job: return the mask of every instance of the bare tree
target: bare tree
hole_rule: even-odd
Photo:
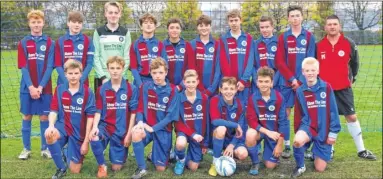
[[[216,33],[223,33],[227,30],[227,26],[226,15],[227,11],[228,11],[226,6],[224,6],[222,2],[220,3],[219,3],[218,7],[213,9],[211,14],[212,22],[212,30]]]
[[[345,12],[346,16],[351,18],[351,19],[356,25],[358,29],[362,31],[363,30],[370,28],[378,24],[382,19],[382,2],[359,1],[358,1],[351,1],[346,4]]]
[[[150,13],[156,17],[159,24],[161,22],[162,16],[162,12],[165,7],[166,6],[164,1],[153,2],[147,1],[135,1],[133,2],[129,2],[128,4],[133,10],[133,15],[134,21],[137,26],[139,26],[139,19],[142,15],[146,13]]]

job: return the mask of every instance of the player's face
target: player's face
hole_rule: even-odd
[[[184,80],[184,84],[186,88],[187,91],[190,92],[195,92],[197,87],[199,83],[199,82],[198,78],[193,76],[194,77],[188,77]]]
[[[70,21],[68,22],[67,23],[67,24],[69,28],[70,33],[72,34],[76,34],[80,33],[81,30],[83,26],[83,23],[82,22],[78,22]]]
[[[341,29],[341,27],[339,21],[340,20],[334,19],[328,19],[326,22],[325,26],[325,30],[327,34],[331,36],[335,36],[339,34]]]
[[[68,68],[65,74],[65,75],[69,83],[70,84],[75,85],[80,82],[80,77],[81,79],[82,74],[79,68],[72,68],[74,69]]]
[[[164,84],[165,83],[165,79],[167,74],[167,71],[165,71],[165,67],[161,66],[160,67],[156,69],[152,69],[150,72],[151,75],[155,84],[160,85]]]
[[[208,36],[210,34],[211,30],[211,26],[210,24],[206,24],[202,23],[197,26],[197,30],[199,34],[199,35],[204,36]]]
[[[236,85],[231,84],[227,83],[223,83],[221,89],[220,87],[220,91],[222,95],[226,101],[230,101],[233,100],[234,96],[236,95],[237,89]]]
[[[260,31],[263,37],[267,38],[272,36],[273,34],[274,27],[271,25],[270,21],[264,21],[266,22],[261,22],[259,23]]]
[[[319,67],[315,65],[311,64],[307,64],[302,68],[302,72],[305,77],[306,81],[308,84],[311,83],[315,82],[319,73]]]
[[[288,21],[290,25],[295,26],[301,26],[303,19],[302,13],[298,10],[294,10],[289,12]]]
[[[258,76],[257,79],[257,86],[261,92],[266,92],[270,91],[270,90],[273,86],[273,80],[268,76]]]
[[[176,23],[171,23],[168,28],[168,34],[170,38],[179,38],[180,36],[181,31],[181,27],[180,24]]]
[[[121,13],[118,8],[119,7],[109,5],[107,9],[104,14],[106,18],[108,23],[111,24],[118,24],[119,22],[120,16],[121,18]]]
[[[155,23],[150,19],[145,19],[142,24],[141,29],[144,33],[150,34],[154,33],[154,32],[156,28]]]
[[[232,31],[236,32],[240,30],[241,20],[239,17],[236,17],[232,18],[234,17],[229,17],[228,22],[229,26],[231,30]]]
[[[124,69],[124,67],[116,62],[112,63],[110,63],[108,67],[108,71],[111,77],[111,79],[118,80],[122,78],[122,74]]]
[[[44,20],[40,18],[33,18],[29,20],[29,26],[31,30],[31,32],[35,34],[39,34],[43,32],[42,31],[44,24]]]

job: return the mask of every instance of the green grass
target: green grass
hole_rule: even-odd
[[[360,68],[357,80],[353,88],[354,92],[356,109],[363,131],[382,131],[382,67],[382,45],[376,45],[370,46],[366,45],[358,47],[360,55]],[[17,69],[17,52],[14,50],[2,50],[1,53],[1,131],[2,136],[16,136],[20,135],[21,121],[21,115],[19,111],[19,86],[21,74],[20,70]],[[32,130],[34,135],[39,135],[38,121],[36,116],[34,121],[33,119]],[[52,77],[53,86],[55,86],[57,77],[57,72],[54,70]],[[90,84],[93,84],[93,80],[94,72],[90,72]],[[345,120],[342,118],[342,129],[346,129]],[[131,79],[131,75],[127,76]]]
[[[313,162],[306,160],[307,171],[301,178],[382,178],[382,132],[369,132],[363,134],[366,147],[375,153],[378,157],[378,161],[368,161],[358,158],[356,154],[356,150],[352,139],[348,133],[340,133],[335,148],[335,157],[333,162],[329,163],[325,173],[319,173],[314,171]],[[22,143],[20,138],[9,138],[1,140],[1,178],[48,178],[55,173],[55,166],[52,160],[42,159],[39,154],[40,139],[37,137],[32,137],[32,157],[26,161],[19,160],[17,157],[22,148]],[[260,176],[254,177],[247,174],[250,166],[250,159],[237,164],[237,172],[230,178],[289,178],[295,165],[294,158],[282,159],[280,166],[273,170],[267,170],[262,164],[260,170]],[[196,173],[186,170],[183,176],[175,176],[172,172],[173,164],[163,173],[154,172],[154,168],[152,164],[147,162],[150,172],[147,178],[168,178],[172,177],[179,178],[213,178],[207,174],[212,158],[211,156],[206,155]],[[84,161],[83,167],[80,174],[68,174],[66,178],[95,178],[97,173],[97,164],[92,152],[90,150]],[[137,166],[134,157],[129,157],[127,162],[121,171],[115,173],[110,170],[110,164],[108,158],[108,152],[105,158],[108,162],[108,172],[110,178],[130,178]],[[146,154],[150,151],[150,147],[145,148]]]

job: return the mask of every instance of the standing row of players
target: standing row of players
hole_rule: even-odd
[[[79,60],[85,68],[80,81],[88,85],[87,78],[94,64],[96,73],[95,88],[107,82],[111,77],[107,71],[106,59],[115,53],[125,58],[124,73],[129,66],[134,78],[134,83],[138,88],[143,82],[151,81],[150,65],[154,58],[161,56],[165,61],[169,69],[167,76],[169,82],[176,85],[177,92],[185,90],[185,85],[182,81],[183,74],[189,69],[196,69],[199,81],[198,89],[211,98],[215,93],[222,76],[233,77],[237,80],[238,98],[246,107],[250,93],[258,91],[255,84],[257,77],[257,70],[263,66],[268,66],[277,72],[273,78],[274,88],[281,92],[287,107],[287,120],[294,103],[295,90],[305,82],[301,72],[302,62],[304,58],[312,56],[320,57],[320,76],[333,86],[340,114],[346,115],[348,128],[354,139],[360,158],[375,159],[374,155],[364,148],[360,126],[355,114],[351,85],[355,81],[358,68],[358,56],[355,44],[340,33],[340,22],[336,16],[329,16],[326,20],[326,27],[327,36],[317,44],[317,50],[315,55],[315,40],[313,35],[302,28],[302,8],[295,6],[290,6],[287,13],[291,29],[282,34],[279,39],[273,36],[273,22],[271,18],[263,17],[260,21],[260,28],[262,36],[259,40],[254,41],[251,36],[241,30],[241,18],[239,10],[233,10],[228,13],[227,18],[230,30],[218,40],[214,40],[210,34],[211,22],[209,17],[202,15],[197,22],[197,29],[200,35],[194,40],[189,43],[180,37],[182,24],[179,19],[169,19],[167,26],[169,38],[162,42],[156,39],[154,34],[157,23],[156,18],[150,14],[146,14],[140,18],[140,25],[143,33],[136,42],[130,46],[130,36],[128,31],[118,25],[118,20],[121,15],[122,8],[119,3],[106,3],[105,8],[105,15],[108,20],[106,25],[97,29],[92,42],[87,36],[81,33],[83,18],[80,13],[76,12],[69,13],[68,20],[69,32],[54,43],[48,36],[42,34],[42,29],[44,22],[44,14],[40,11],[32,11],[28,16],[31,34],[20,41],[18,53],[18,65],[23,74],[20,91],[21,109],[24,118],[22,126],[24,149],[19,158],[26,159],[30,154],[30,145],[31,115],[40,115],[42,134],[48,126],[47,117],[52,92],[50,76],[54,67],[59,73],[58,85],[68,83],[64,73],[63,64],[69,59]],[[285,149],[281,156],[290,157],[289,127],[283,129]],[[42,154],[51,157],[44,140],[42,139]],[[304,165],[297,167],[297,171],[304,171]],[[254,80],[251,88],[251,75]],[[351,71],[349,71],[348,64],[350,61]],[[334,71],[334,67],[342,69]]]

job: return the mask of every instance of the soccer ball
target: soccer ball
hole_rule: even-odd
[[[230,176],[235,173],[236,167],[236,163],[233,158],[226,156],[221,156],[221,157],[217,159],[215,163],[215,167],[217,172],[220,176]]]

